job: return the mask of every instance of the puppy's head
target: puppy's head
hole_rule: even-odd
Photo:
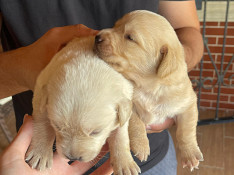
[[[50,108],[49,110],[50,112],[49,116],[51,124],[56,134],[56,146],[59,154],[71,160],[77,160],[87,162],[93,160],[99,153],[102,147],[105,143],[107,138],[111,136],[111,132],[117,128],[125,124],[128,120],[131,114],[131,110],[132,104],[130,100],[124,99],[118,103],[114,105],[110,103],[110,99],[103,103],[102,99],[98,100],[94,97],[93,101],[99,101],[94,104],[90,103],[86,105],[78,105],[71,108],[69,102],[63,103],[60,104],[63,109],[61,112],[58,108],[54,109]]]
[[[151,12],[145,11],[139,10],[141,11],[135,11],[128,14],[116,22],[115,26],[110,29],[104,29],[96,36],[95,45],[94,49],[99,56],[100,57],[109,64],[113,66],[116,70],[124,74],[128,78],[131,73],[135,73],[139,75],[155,75],[156,74],[161,77],[164,77],[170,74],[177,69],[178,59],[184,59],[183,50],[174,30],[167,20],[161,16]]]

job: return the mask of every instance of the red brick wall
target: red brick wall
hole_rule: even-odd
[[[217,83],[217,76],[214,67],[208,54],[206,48],[204,54],[204,58],[203,71],[202,78],[210,77],[214,81],[212,82],[207,80],[204,84],[205,87],[210,87],[210,89],[206,89],[202,88],[200,108],[215,109],[216,107],[217,101],[218,85],[214,85]],[[223,43],[223,39],[225,23],[223,22],[206,22],[206,33],[205,35],[208,40],[208,46],[214,61],[219,73],[220,74]],[[219,106],[220,110],[230,111],[234,111],[234,62],[233,60],[227,72],[224,77],[224,84],[230,85],[227,87],[222,84],[221,88],[220,99],[220,104]],[[232,57],[234,53],[234,22],[229,22],[228,25],[224,58],[223,70],[225,70]],[[189,73],[191,80],[199,80],[200,68],[200,64]],[[203,32],[203,24],[201,21],[201,32]],[[232,78],[229,77],[233,74]],[[193,82],[194,86],[197,85]]]

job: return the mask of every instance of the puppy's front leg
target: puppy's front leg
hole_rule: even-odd
[[[193,169],[198,167],[199,163],[199,161],[203,161],[203,156],[199,148],[197,143],[196,130],[198,117],[198,113],[196,104],[195,102],[192,106],[183,113],[177,116],[177,121],[176,119],[177,128],[176,135],[178,142],[178,144],[181,154],[183,168],[188,166],[191,170],[192,171]]]
[[[49,120],[47,117],[47,112],[45,112],[39,116],[38,117],[35,113],[33,116],[33,135],[31,143],[29,148],[26,154],[26,162],[33,168],[35,168],[41,171],[52,167],[53,155],[53,151],[52,149],[55,137],[55,134],[53,129],[50,124]]]
[[[34,110],[33,113],[33,135],[31,143],[29,148],[26,154],[26,162],[33,168],[35,168],[39,170],[44,170],[47,168],[51,168],[52,164],[53,156],[53,152],[52,148],[54,141],[55,137],[55,133],[54,130],[51,125],[48,116],[47,109],[46,104],[47,106],[47,93],[46,86],[36,86],[34,94],[33,105]]]
[[[113,166],[114,172],[115,175],[137,175],[140,171],[140,169],[133,159],[131,154],[130,151],[129,139],[128,132],[128,122],[126,122],[123,126],[116,129],[108,139],[108,141],[110,152],[110,158],[112,166]]]
[[[146,161],[150,153],[149,140],[148,141],[145,125],[141,119],[138,116],[135,110],[134,109],[131,117],[129,121],[129,125],[128,132],[129,130],[130,147],[133,152],[137,158],[141,161]]]

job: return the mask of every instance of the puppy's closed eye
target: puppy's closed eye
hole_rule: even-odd
[[[133,41],[135,41],[132,35],[130,34],[125,34],[125,38],[128,40]]]
[[[101,132],[101,130],[94,130],[88,135],[92,136],[96,136],[100,134]]]
[[[54,127],[55,130],[60,131],[61,131],[61,127],[57,124],[53,122],[53,123],[50,124]]]

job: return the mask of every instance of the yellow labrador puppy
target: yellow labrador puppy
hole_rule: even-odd
[[[133,100],[134,108],[133,115],[130,121],[130,128],[129,128],[131,144],[131,148],[140,160],[144,160],[148,157],[149,150],[143,124],[136,118],[137,114],[145,124],[159,124],[164,122],[167,117],[175,119],[177,126],[177,131],[176,135],[178,140],[178,145],[181,152],[183,166],[187,166],[192,169],[198,167],[200,161],[204,159],[198,146],[196,136],[196,129],[198,117],[196,93],[193,90],[192,85],[188,76],[183,47],[179,41],[175,32],[167,20],[161,16],[151,12],[145,11],[135,11],[126,15],[118,21],[112,29],[107,29],[100,31],[96,38],[95,50],[100,57],[134,84],[134,89]],[[144,138],[136,137],[139,135],[144,136]]]
[[[79,38],[72,41],[58,53],[54,57],[45,69],[42,71],[37,80],[33,101],[33,122],[34,128],[32,141],[26,156],[26,160],[31,167],[40,170],[44,170],[52,166],[53,153],[52,148],[55,137],[58,153],[71,160],[77,160],[87,162],[93,160],[98,154],[108,137],[111,160],[115,173],[130,172],[137,174],[140,170],[134,161],[130,153],[129,143],[128,128],[129,119],[132,112],[132,95],[133,87],[126,79],[93,53],[94,37],[86,38]]]

